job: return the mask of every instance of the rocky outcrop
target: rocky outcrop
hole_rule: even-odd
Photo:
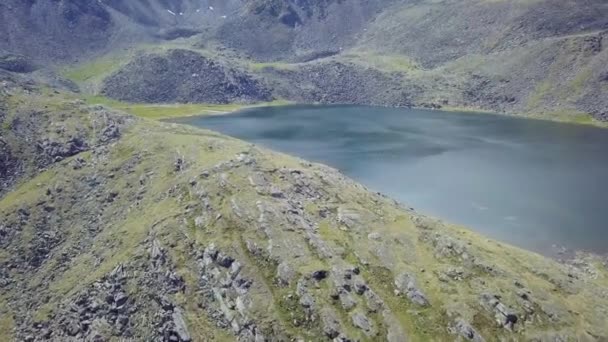
[[[402,293],[413,303],[422,306],[426,306],[430,305],[429,301],[425,295],[420,289],[416,287],[416,283],[415,278],[410,275],[406,273],[403,273],[398,275],[395,279],[394,283],[398,294]]]
[[[19,73],[28,73],[33,71],[37,69],[33,62],[26,57],[22,55],[10,54],[6,54],[4,55],[0,55],[0,68],[9,71]]]
[[[244,103],[268,101],[272,99],[271,94],[262,83],[246,73],[232,68],[222,63],[207,58],[195,52],[187,50],[172,50],[164,54],[154,54],[141,56],[105,80],[102,92],[107,96],[120,100],[132,102],[196,102],[222,104],[227,103]],[[146,83],[146,87],[133,86]]]
[[[462,319],[458,319],[450,330],[451,332],[464,338],[471,341],[478,342],[485,342],[485,339],[478,334],[477,332],[469,323]]]
[[[133,121],[120,114],[113,113],[102,107],[88,108],[83,102],[75,101],[64,104],[65,116],[80,114],[84,111],[92,114],[80,125],[71,125],[67,122],[55,122],[50,108],[53,102],[52,98],[37,102],[40,90],[38,86],[31,86],[30,79],[13,76],[4,76],[2,83],[6,85],[7,93],[0,93],[0,101],[23,101],[26,97],[30,103],[21,107],[16,111],[9,111],[0,107],[0,153],[0,183],[4,185],[0,189],[0,196],[22,177],[27,176],[32,176],[51,165],[82,153],[115,142],[121,135],[121,131]]]
[[[333,62],[324,62],[306,65],[296,70],[282,70],[270,68],[264,70],[265,76],[270,79],[277,95],[296,102],[311,103],[344,104],[361,104],[405,107],[413,105],[412,99],[419,90],[415,85],[402,83],[398,77],[373,69],[362,68],[349,63]]]

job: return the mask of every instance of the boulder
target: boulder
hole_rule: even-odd
[[[356,312],[351,315],[351,319],[354,326],[362,330],[363,330],[366,335],[371,335],[373,331],[373,326],[372,322],[367,316],[360,312]]]
[[[430,305],[430,304],[426,296],[420,289],[416,287],[416,282],[414,277],[407,273],[402,273],[395,277],[394,285],[395,285],[397,294],[405,294],[408,299],[413,303],[422,306],[426,306]]]
[[[477,331],[466,321],[462,319],[456,319],[454,326],[449,330],[454,334],[461,336],[471,341],[478,342],[485,342],[485,339],[477,333]]]
[[[279,285],[283,286],[287,286],[292,282],[296,275],[295,271],[294,271],[288,263],[284,261],[279,264],[277,268],[277,277]]]

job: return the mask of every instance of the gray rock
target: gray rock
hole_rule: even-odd
[[[270,188],[270,195],[275,198],[284,198],[285,196],[283,192],[280,188],[275,185],[272,185]]]
[[[203,228],[206,224],[207,219],[203,216],[197,216],[194,221],[195,227],[198,228]]]
[[[14,54],[4,54],[0,56],[0,69],[6,70],[19,73],[29,73],[36,70],[37,68],[33,62],[28,58],[22,55]]]
[[[222,253],[219,253],[216,260],[217,264],[223,267],[227,268],[231,267],[231,266],[235,260],[231,257]]]
[[[305,294],[308,293],[308,282],[309,282],[305,277],[301,277],[298,281],[296,288],[296,294],[300,297],[301,297]]]
[[[458,319],[450,330],[454,334],[459,335],[471,341],[478,342],[485,342],[485,339],[477,333],[477,332],[469,323],[462,319]]]
[[[288,263],[284,261],[279,264],[277,268],[277,278],[280,286],[288,286],[292,281],[295,278],[296,274],[294,270],[290,267]]]
[[[373,240],[380,240],[381,238],[381,237],[380,233],[376,232],[373,232],[368,234],[368,239]]]
[[[462,280],[468,277],[468,272],[462,267],[448,267],[441,275],[443,276],[442,279],[450,279],[458,281]]]
[[[320,313],[320,318],[325,336],[331,339],[337,338],[340,335],[341,325],[335,312],[329,308],[323,308]]]
[[[75,336],[80,333],[80,327],[79,323],[75,320],[71,320],[66,327],[66,333],[70,336]]]
[[[319,271],[314,271],[312,274],[312,278],[318,281],[320,281],[326,278],[328,274],[329,273],[325,270],[317,270]]]
[[[242,296],[238,296],[235,301],[235,307],[241,316],[246,316],[248,308],[248,306],[250,303]]]
[[[359,295],[363,295],[368,289],[368,287],[367,285],[363,279],[359,277],[358,277],[354,279],[353,283],[355,292]]]
[[[230,267],[230,275],[232,278],[233,280],[239,274],[242,268],[243,267],[241,263],[237,261],[234,261]]]
[[[373,326],[371,320],[361,312],[356,312],[351,315],[352,322],[354,326],[362,330],[367,334],[365,335],[370,335],[372,332]]]
[[[552,322],[560,322],[565,319],[568,318],[569,314],[563,307],[556,303],[552,302],[540,302],[540,308],[543,313],[547,315]]]
[[[412,302],[418,305],[423,306],[427,306],[430,304],[426,296],[421,290],[416,287],[415,278],[407,273],[402,273],[395,277],[394,284],[399,294],[401,293],[405,294],[408,299]]]
[[[306,293],[300,298],[299,303],[304,307],[309,309],[313,309],[315,304],[315,300],[314,299],[310,294]]]
[[[355,211],[351,209],[345,208],[340,207],[339,209],[338,207],[337,222],[349,228],[353,228],[354,227],[360,223],[360,215]]]
[[[367,305],[368,310],[371,312],[377,312],[381,310],[384,306],[384,304],[382,300],[375,292],[370,289],[364,293],[366,299]]]
[[[121,306],[125,304],[128,300],[128,296],[123,292],[120,292],[114,296],[114,301],[116,305],[117,306]]]
[[[428,306],[429,302],[425,295],[420,291],[416,289],[415,289],[408,291],[406,294],[408,299],[412,302],[421,306]]]
[[[344,291],[339,292],[339,297],[342,307],[346,310],[350,310],[354,308],[357,304],[357,300],[348,292]]]
[[[173,312],[172,316],[173,322],[175,326],[175,333],[177,334],[181,341],[186,342],[187,342],[191,341],[191,337],[188,331],[186,323],[183,317],[181,309],[177,308]]]
[[[102,131],[100,139],[101,143],[105,143],[118,138],[120,137],[120,130],[118,126],[113,123],[109,125]]]
[[[205,248],[204,252],[204,256],[208,257],[213,260],[217,259],[218,251],[214,243],[211,244]]]
[[[512,328],[519,320],[518,316],[515,312],[500,301],[500,297],[498,296],[487,293],[484,293],[480,296],[481,300],[481,304],[487,311],[494,312],[496,320],[498,323],[507,328]]]
[[[163,256],[163,250],[161,246],[159,241],[156,239],[154,239],[152,243],[151,254],[151,258],[154,259],[161,259]]]
[[[259,193],[263,193],[264,189],[268,187],[268,182],[265,177],[263,173],[259,172],[254,172],[256,173],[251,174],[248,178],[250,184],[255,187],[258,192]]]

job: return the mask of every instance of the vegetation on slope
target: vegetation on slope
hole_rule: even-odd
[[[608,271],[605,261],[586,256],[564,265],[538,255],[486,239],[471,231],[420,215],[391,200],[371,192],[332,169],[279,154],[208,131],[132,117],[73,100],[73,94],[52,94],[29,85],[25,90],[17,80],[4,89],[2,102],[7,104],[0,117],[13,123],[3,135],[12,154],[23,160],[36,161],[0,199],[0,284],[0,322],[4,340],[126,339],[143,340],[242,340],[341,339],[411,341],[464,339],[477,340],[600,340],[608,336],[604,321],[608,308]],[[23,138],[41,149],[18,149]],[[71,149],[76,137],[82,141],[78,150]]]
[[[140,117],[150,119],[158,120],[199,115],[214,115],[232,112],[241,109],[260,106],[275,106],[288,104],[290,102],[278,100],[270,102],[263,102],[250,105],[240,104],[219,104],[183,103],[163,104],[131,103],[115,100],[102,96],[84,96],[85,103],[92,105],[102,105]]]

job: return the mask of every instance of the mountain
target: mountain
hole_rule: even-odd
[[[408,206],[372,192],[329,167],[294,158],[209,131],[149,119],[277,100],[311,103],[344,103],[479,109],[546,118],[597,123],[606,119],[608,82],[606,37],[608,6],[603,0],[491,0],[196,0],[7,0],[0,2],[0,341],[452,341],[604,341],[608,339],[608,259],[579,252],[571,259],[558,261],[491,240],[463,228],[417,213]]]
[[[140,65],[169,49],[190,50],[218,63],[240,67],[239,72],[264,84],[273,98],[297,102],[344,103],[474,109],[572,121],[607,120],[606,94],[608,55],[604,38],[608,29],[608,4],[602,0],[553,1],[549,0],[489,1],[485,0],[433,1],[360,0],[348,1],[263,0],[185,1],[138,0],[134,1],[11,1],[0,7],[2,15],[0,50],[28,56],[43,64],[65,65],[78,60],[83,69],[97,59],[118,58],[125,67],[116,78],[106,68],[94,88],[97,93],[128,101],[150,101],[122,89],[144,82],[147,87],[160,87],[153,72],[129,67],[127,60]],[[186,88],[182,93],[161,97],[162,101],[205,102],[208,98]],[[185,65],[182,70],[171,70],[171,82],[188,83],[193,73]],[[254,93],[222,101],[260,101]],[[213,73],[207,78],[220,82],[225,76]],[[352,88],[353,74],[360,86]],[[139,54],[150,55],[140,59]]]

